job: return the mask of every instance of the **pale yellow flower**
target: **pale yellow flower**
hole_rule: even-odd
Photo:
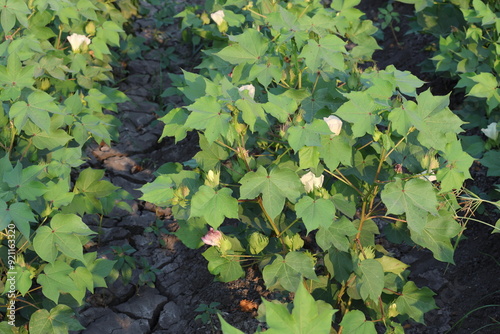
[[[336,135],[339,135],[341,131],[342,125],[343,123],[341,119],[334,115],[331,115],[331,116],[323,118],[323,119],[327,124],[331,132],[332,132]]]
[[[89,38],[84,35],[74,33],[67,37],[67,39],[71,45],[73,52],[76,52],[81,51],[83,45],[87,46],[90,45],[91,41]]]
[[[217,25],[221,25],[224,21],[224,19],[225,15],[223,10],[220,10],[215,12],[210,15],[213,20]]]
[[[242,92],[245,90],[248,91],[249,96],[253,99],[255,95],[255,87],[251,84],[247,84],[249,85],[244,85],[238,88],[239,91]]]
[[[495,140],[497,140],[499,132],[497,129],[497,124],[495,121],[487,126],[488,127],[480,130],[489,138]]]
[[[310,172],[308,172],[300,178],[300,180],[304,186],[306,191],[306,192],[310,192],[314,190],[315,188],[319,188],[323,186],[322,185],[324,180],[324,175],[320,175],[319,177],[316,177],[314,173]]]

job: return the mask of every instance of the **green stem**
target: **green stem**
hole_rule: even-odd
[[[327,169],[325,169],[325,173],[326,172],[340,181],[351,187],[353,189],[359,194],[363,197],[363,193],[352,184],[337,168],[336,171],[336,172],[340,174],[340,176],[335,174]]]
[[[456,219],[463,219],[469,221],[469,220],[473,221],[486,225],[499,232],[500,232],[500,228],[485,222],[480,220],[468,217],[468,218],[457,216],[453,217]]]
[[[273,230],[278,237],[280,234],[280,232],[277,226],[274,221],[269,215],[263,204],[262,198],[260,197],[258,197],[257,202],[261,208],[266,218],[270,223]]]
[[[283,230],[281,231],[280,235],[277,236],[280,237],[289,229],[297,222],[299,221],[299,218],[296,219],[291,223]]]

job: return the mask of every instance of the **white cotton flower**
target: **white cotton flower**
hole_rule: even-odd
[[[310,192],[314,190],[316,188],[321,188],[324,180],[324,175],[318,176],[317,178],[313,172],[308,172],[300,178],[300,180],[304,186],[306,191],[306,192]]]
[[[497,129],[497,124],[495,121],[487,126],[488,127],[480,130],[489,138],[495,140],[497,140],[499,132]]]
[[[341,131],[342,125],[343,123],[341,119],[334,115],[332,115],[328,117],[324,117],[323,119],[327,124],[331,132],[332,131],[335,135],[339,135]]]
[[[84,45],[88,46],[91,42],[89,38],[84,35],[74,33],[66,38],[70,42],[73,52],[76,52],[82,49],[80,48]]]
[[[242,92],[245,90],[247,90],[250,97],[253,99],[255,95],[255,87],[253,85],[249,84],[250,85],[244,85],[238,88],[239,91]]]
[[[224,21],[224,19],[225,15],[223,10],[220,10],[215,12],[210,15],[213,20],[218,26],[222,24]]]

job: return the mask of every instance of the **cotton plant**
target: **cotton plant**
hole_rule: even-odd
[[[417,287],[408,279],[408,267],[374,239],[387,236],[391,242],[414,244],[430,249],[437,260],[453,263],[454,240],[464,228],[455,220],[458,204],[455,195],[469,177],[469,168],[473,160],[463,149],[457,137],[463,123],[448,107],[448,96],[435,96],[429,91],[417,92],[423,82],[411,74],[392,67],[382,70],[367,68],[362,72],[356,64],[370,58],[375,49],[371,22],[364,21],[362,33],[344,22],[359,19],[354,8],[333,1],[331,12],[314,3],[306,6],[299,3],[267,8],[258,3],[243,11],[253,19],[239,30],[233,25],[234,32],[212,52],[207,52],[198,74],[185,72],[180,88],[188,100],[185,107],[173,109],[160,120],[166,124],[162,137],[173,136],[179,142],[192,130],[198,133],[200,150],[189,163],[168,163],[155,181],[142,187],[142,199],[170,207],[180,227],[176,234],[189,247],[204,247],[209,270],[224,282],[244,277],[244,268],[253,265],[260,269],[267,288],[295,292],[303,283],[330,302],[339,315],[337,325],[351,332],[366,326],[366,333],[374,333],[374,321],[393,330],[403,330],[399,322],[409,318],[422,323],[424,313],[436,307],[430,289]],[[224,20],[244,14],[230,7],[206,9],[213,14],[223,9]],[[353,36],[355,48],[349,48],[340,36]],[[222,247],[218,242],[219,231],[229,243]],[[222,14],[218,13],[211,18],[219,26]]]

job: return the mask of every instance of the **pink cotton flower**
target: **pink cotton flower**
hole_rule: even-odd
[[[216,246],[220,247],[223,236],[222,232],[215,230],[211,227],[207,234],[201,238],[204,243],[211,246]]]

